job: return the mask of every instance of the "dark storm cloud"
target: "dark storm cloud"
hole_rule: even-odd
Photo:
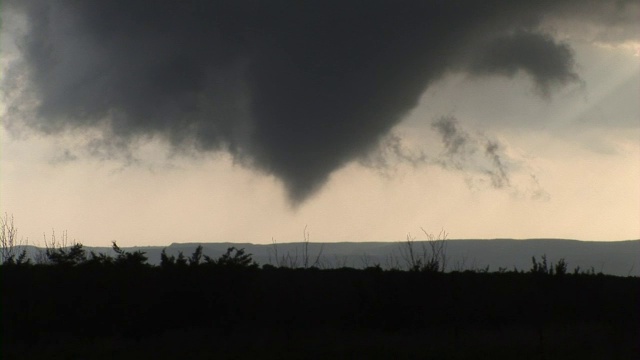
[[[474,58],[470,67],[475,74],[500,74],[513,77],[518,71],[523,71],[533,78],[541,94],[548,97],[551,86],[579,80],[578,75],[573,71],[574,61],[572,52],[568,45],[556,42],[550,35],[525,31],[518,31],[512,34],[494,38],[481,45],[483,49],[480,55]]]
[[[49,133],[100,126],[120,144],[157,136],[168,139],[176,148],[194,148],[201,151],[229,151],[239,163],[279,177],[287,188],[292,204],[300,203],[316,191],[335,169],[376,149],[380,141],[415,106],[420,95],[433,82],[449,71],[510,75],[518,71],[526,71],[545,94],[551,86],[576,79],[571,51],[538,27],[542,18],[581,2],[533,1],[330,1],[270,1],[246,0],[163,1],[141,0],[72,1],[7,0],[6,7],[26,15],[28,29],[17,41],[29,76],[26,83],[4,79],[4,89],[21,89],[22,96],[11,96],[7,124],[23,121],[30,127]],[[24,104],[31,104],[32,113],[27,114]]]

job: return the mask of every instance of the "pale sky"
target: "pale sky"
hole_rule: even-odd
[[[197,120],[225,117],[212,123],[234,129],[203,140],[213,129],[199,127],[206,135],[175,135],[181,123],[192,121],[191,113],[162,109],[162,125],[139,122],[135,117],[152,114],[148,107],[130,107],[128,99],[111,94],[104,95],[110,116],[123,116],[106,122],[93,101],[106,91],[82,81],[122,86],[106,74],[104,80],[82,78],[96,66],[95,53],[111,60],[117,51],[74,32],[84,26],[93,31],[94,23],[67,26],[53,20],[48,31],[32,30],[30,40],[42,36],[53,51],[63,49],[55,62],[21,38],[38,19],[38,12],[13,2],[2,14],[2,116],[0,166],[0,210],[14,216],[20,237],[35,245],[43,243],[43,233],[67,231],[69,238],[90,246],[108,246],[112,240],[122,246],[167,245],[173,242],[242,242],[261,243],[302,241],[305,225],[312,241],[400,241],[410,233],[420,238],[421,228],[437,234],[443,228],[451,238],[567,238],[583,240],[627,240],[640,238],[640,39],[638,2],[631,2],[624,16],[610,16],[605,22],[589,11],[564,21],[560,10],[540,10],[544,18],[534,25],[527,25],[526,34],[550,34],[551,50],[570,49],[571,60],[560,75],[544,73],[525,62],[506,65],[495,57],[503,47],[473,38],[460,47],[466,55],[482,51],[477,44],[489,44],[491,67],[451,54],[448,70],[426,75],[415,104],[359,108],[358,102],[334,113],[328,108],[306,116],[312,105],[268,109],[270,115],[295,111],[297,123],[356,114],[367,124],[369,114],[387,114],[395,119],[366,139],[360,130],[338,136],[304,135],[276,139],[300,145],[279,145],[284,153],[250,131],[271,120],[270,130],[281,125],[271,118],[259,118],[275,99],[263,94],[262,72],[238,91],[237,97],[207,90],[200,94],[228,101],[251,97],[250,106],[242,101],[231,110],[198,109]],[[271,51],[257,53],[252,40],[238,51],[275,73]],[[503,24],[499,20],[479,28],[518,37],[520,24]],[[51,18],[84,18],[90,11],[63,7],[51,10]],[[292,88],[291,97],[303,102],[306,96],[330,96],[323,92]],[[407,80],[381,76],[381,83],[407,91]],[[212,77],[234,76],[231,67],[215,68]],[[368,93],[376,102],[395,96],[381,91]],[[299,161],[283,165],[290,153],[302,153]],[[154,86],[172,86],[171,91],[179,84],[163,78]],[[154,88],[153,101],[163,102],[165,93]],[[282,84],[308,85],[307,79],[293,81],[287,77]],[[106,67],[118,74],[129,62]],[[403,57],[414,54],[405,47],[397,47]],[[317,129],[286,121],[295,129]],[[527,45],[524,37],[508,49]],[[79,91],[68,99],[60,90]],[[327,84],[321,76],[313,72],[314,81]],[[354,85],[346,82],[336,87],[332,92]],[[238,138],[246,135],[257,140],[246,143]],[[144,66],[153,60],[130,60]],[[306,158],[305,150],[322,154]],[[362,53],[378,54],[364,45]],[[311,71],[305,61],[301,75]],[[392,64],[396,60],[383,59],[379,64]],[[324,37],[317,46],[327,50]],[[354,147],[344,146],[352,135]],[[434,68],[439,63],[425,56]]]

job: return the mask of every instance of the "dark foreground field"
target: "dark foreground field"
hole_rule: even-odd
[[[215,262],[192,266],[186,264],[154,267],[138,263],[93,261],[77,264],[2,266],[2,359],[344,359],[640,359],[640,279],[590,274],[552,274],[546,271],[488,273],[484,272],[383,271],[379,268],[363,269],[290,269]]]

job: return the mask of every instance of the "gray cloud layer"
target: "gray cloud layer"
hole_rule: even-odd
[[[282,179],[293,205],[302,202],[322,186],[334,170],[372,150],[417,102],[425,88],[451,70],[481,75],[512,75],[520,71],[529,74],[540,91],[546,95],[553,86],[577,79],[571,49],[543,31],[539,25],[545,17],[570,15],[570,9],[583,7],[584,2],[566,1],[270,1],[157,1],[145,0],[69,1],[22,0],[7,2],[8,9],[27,15],[28,30],[18,40],[24,66],[29,78],[5,78],[4,91],[14,93],[19,89],[21,95],[9,97],[10,114],[5,124],[20,122],[46,133],[99,126],[123,144],[145,137],[162,136],[178,148],[193,147],[202,151],[229,151],[240,163]],[[625,13],[625,4],[610,9],[609,2],[587,2],[596,10],[607,5],[607,22],[616,12]],[[599,17],[592,10],[588,14],[576,13],[593,21]],[[495,181],[509,181],[498,172]],[[495,155],[495,148],[488,146],[487,155]],[[27,115],[25,109],[30,106],[34,113]]]

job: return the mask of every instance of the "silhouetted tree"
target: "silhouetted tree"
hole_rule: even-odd
[[[47,248],[46,253],[48,260],[52,265],[71,266],[76,266],[86,262],[86,252],[83,247],[82,243],[77,243],[68,248],[61,247],[59,248]]]
[[[565,275],[567,272],[567,264],[564,258],[562,258],[554,265],[555,274],[559,276]]]
[[[17,234],[18,230],[14,223],[13,214],[10,218],[5,212],[4,217],[0,218],[0,263],[6,265],[28,265],[32,262],[27,257],[26,250],[24,249],[17,255],[16,251],[19,246],[23,245],[23,242],[17,240]]]
[[[144,252],[138,250],[132,253],[124,251],[119,247],[115,241],[112,241],[112,247],[117,255],[114,262],[116,265],[133,266],[137,266],[148,265],[146,263],[148,259]]]
[[[175,266],[175,256],[168,256],[166,253],[166,249],[163,249],[161,253],[161,260],[160,267],[165,268],[169,268]]]
[[[532,267],[530,273],[536,274],[547,275],[552,275],[561,276],[567,274],[567,264],[564,258],[562,258],[554,265],[548,263],[546,255],[542,255],[541,261],[537,261],[535,257],[536,256],[532,257]],[[577,268],[575,273],[577,274],[579,268]]]
[[[205,262],[211,265],[227,267],[246,268],[258,268],[258,264],[252,259],[252,254],[246,254],[244,249],[238,249],[234,247],[231,247],[227,249],[226,253],[222,255],[217,259],[213,259],[208,256],[204,255]]]
[[[546,254],[541,256],[541,261],[539,262],[537,261],[535,256],[532,257],[532,268],[530,269],[530,273],[536,274],[547,275],[552,275],[553,273],[553,268],[551,268],[548,264]]]
[[[92,251],[91,250],[89,258],[85,260],[84,265],[95,266],[106,266],[114,264],[114,260],[113,257],[103,253],[96,253]]]
[[[200,265],[202,259],[203,253],[203,248],[200,244],[195,250],[191,257],[189,259],[189,265],[192,266],[196,266]]]
[[[178,256],[176,259],[176,265],[180,267],[186,267],[187,265],[187,259],[184,255],[182,251],[179,251]]]

